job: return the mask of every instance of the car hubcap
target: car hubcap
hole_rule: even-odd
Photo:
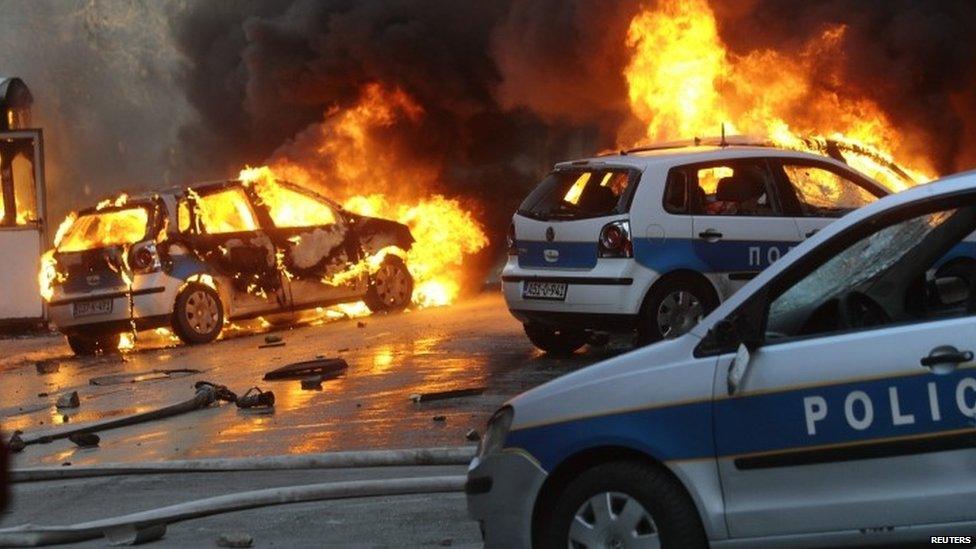
[[[699,322],[703,315],[703,309],[700,300],[691,292],[680,290],[668,294],[662,301],[658,308],[657,315],[657,322],[660,333],[665,338],[675,338],[687,332]]]
[[[400,305],[406,303],[410,299],[408,274],[399,266],[387,263],[381,266],[375,277],[375,283],[377,294],[381,301],[388,305]]]
[[[568,536],[568,549],[606,548],[610,549],[639,548],[660,548],[660,540],[656,526],[647,510],[635,499],[625,494],[617,492],[604,492],[594,496],[582,504],[575,513]]]
[[[207,334],[211,333],[217,324],[218,316],[218,307],[215,299],[208,293],[201,290],[193,292],[186,301],[185,315],[189,325],[195,332],[202,334]]]

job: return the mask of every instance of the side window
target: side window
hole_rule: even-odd
[[[854,181],[826,168],[808,165],[783,163],[782,169],[795,192],[800,205],[802,215],[810,217],[839,217],[846,213],[875,201],[878,197]]]
[[[698,209],[703,215],[748,216],[773,216],[781,213],[774,199],[772,179],[765,163],[761,161],[746,160],[691,168],[689,173],[696,179],[690,187],[700,203]]]
[[[332,225],[336,223],[336,216],[332,208],[326,203],[311,196],[277,184],[261,184],[256,187],[258,195],[263,203],[268,209],[270,216],[276,227],[281,228],[295,228]]]
[[[687,174],[683,171],[679,169],[674,169],[669,172],[665,188],[664,207],[667,212],[677,214],[685,214],[689,213],[688,187],[687,182]]]
[[[881,226],[872,226],[871,233],[838,250],[824,251],[825,261],[781,293],[770,303],[766,326],[766,340],[772,342],[779,339],[865,329],[896,323],[915,322],[971,314],[973,301],[969,281],[973,276],[972,268],[947,272],[935,268],[943,257],[976,228],[976,205],[951,209],[944,209]]]
[[[249,201],[243,190],[239,188],[231,188],[217,192],[198,196],[196,201],[198,214],[203,232],[210,234],[217,234],[256,231],[258,227]]]

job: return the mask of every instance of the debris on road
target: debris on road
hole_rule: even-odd
[[[322,390],[323,376],[316,376],[310,378],[302,379],[300,383],[303,390]]]
[[[283,341],[278,341],[280,342],[262,344],[258,346],[259,349],[270,348],[285,346],[287,344]]]
[[[409,398],[416,403],[470,396],[474,396],[482,394],[487,389],[484,387],[477,387],[475,388],[467,388],[436,392],[412,394]]]
[[[236,399],[236,404],[238,408],[246,409],[251,408],[269,408],[274,406],[275,400],[275,394],[271,391],[263,391],[257,387],[252,387],[243,395]]]
[[[58,373],[60,369],[60,363],[50,360],[42,360],[35,363],[36,370],[39,375]]]
[[[366,323],[362,321],[358,321],[357,324],[357,328],[364,328],[366,327]]]
[[[475,442],[481,440],[481,435],[475,429],[471,429],[466,433],[465,438],[469,441]]]
[[[282,337],[276,334],[269,334],[264,337],[265,343],[275,343],[282,342]]]
[[[86,448],[97,447],[100,442],[100,438],[96,433],[82,432],[69,435],[68,439],[79,447]]]
[[[349,364],[344,360],[339,358],[327,358],[323,359],[317,359],[293,363],[266,373],[263,378],[264,381],[295,379],[300,379],[318,375],[319,376],[328,377],[333,376],[347,369]]]
[[[446,416],[442,415],[437,415],[432,418],[433,421],[438,422],[446,422]]]
[[[251,547],[253,544],[253,537],[244,533],[226,533],[220,535],[217,541],[217,545],[221,547]]]
[[[78,408],[80,405],[80,400],[77,391],[73,391],[59,396],[56,402],[56,407],[60,409],[67,408]]]
[[[147,371],[108,375],[91,378],[89,381],[89,385],[101,386],[167,379],[173,379],[201,373],[203,372],[197,369],[183,368],[178,369],[156,369]]]
[[[11,437],[8,443],[8,449],[14,453],[18,453],[25,448],[26,444],[20,435],[23,433],[20,431],[15,431]]]

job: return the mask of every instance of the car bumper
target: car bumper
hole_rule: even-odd
[[[584,271],[560,269],[530,269],[519,267],[516,257],[511,256],[502,273],[502,288],[509,309],[525,311],[543,311],[563,313],[586,314],[637,315],[646,291],[658,277],[657,273],[638,264],[632,259],[601,259],[593,269]],[[565,300],[527,299],[522,297],[524,284],[535,280],[546,282],[566,282],[567,288]]]
[[[508,449],[481,459],[476,457],[469,466],[468,481],[465,488],[469,515],[480,523],[486,547],[532,547],[532,520],[535,501],[547,474],[536,461],[522,451]]]
[[[135,321],[140,329],[160,325],[172,314],[176,296],[184,281],[161,272],[134,276],[132,288],[117,288],[95,292],[66,294],[56,288],[54,296],[48,305],[49,320],[63,333],[74,333],[94,329],[112,330],[117,328],[126,329],[130,321]],[[75,305],[79,302],[105,300],[112,300],[111,312],[77,317],[74,315]]]

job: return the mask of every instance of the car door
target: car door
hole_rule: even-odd
[[[780,187],[783,191],[781,195],[785,210],[795,212],[796,220],[801,238],[808,238],[836,219],[849,212],[873,202],[889,193],[881,186],[859,175],[826,162],[819,162],[808,159],[785,159],[771,159],[772,170],[782,183]]]
[[[247,192],[240,185],[231,184],[198,188],[188,192],[177,207],[181,234],[208,265],[228,282],[230,297],[227,314],[228,319],[240,319],[279,310],[287,304],[282,278],[277,266],[276,257],[277,251],[272,241],[262,228]]]
[[[975,519],[976,430],[973,423],[976,412],[976,321],[972,288],[958,280],[932,280],[932,265],[976,226],[976,199],[971,195],[930,206],[923,211],[906,207],[885,217],[866,220],[809,253],[747,301],[731,318],[750,326],[763,326],[750,351],[721,351],[714,386],[715,442],[730,534],[736,538],[846,531],[852,534],[892,535],[899,527],[941,524],[950,526]]]
[[[784,213],[767,161],[761,157],[714,162],[683,167],[691,189],[694,208],[692,238],[694,254],[701,265],[703,272],[714,275],[722,288],[726,289],[726,297],[788,251],[800,239],[795,220]]]
[[[286,273],[286,281],[292,307],[298,309],[326,306],[359,298],[365,293],[369,274],[369,267],[352,228],[337,206],[306,190],[286,183],[261,181],[254,186],[259,201],[266,210],[274,227],[268,229],[278,249],[282,250],[282,263]]]

